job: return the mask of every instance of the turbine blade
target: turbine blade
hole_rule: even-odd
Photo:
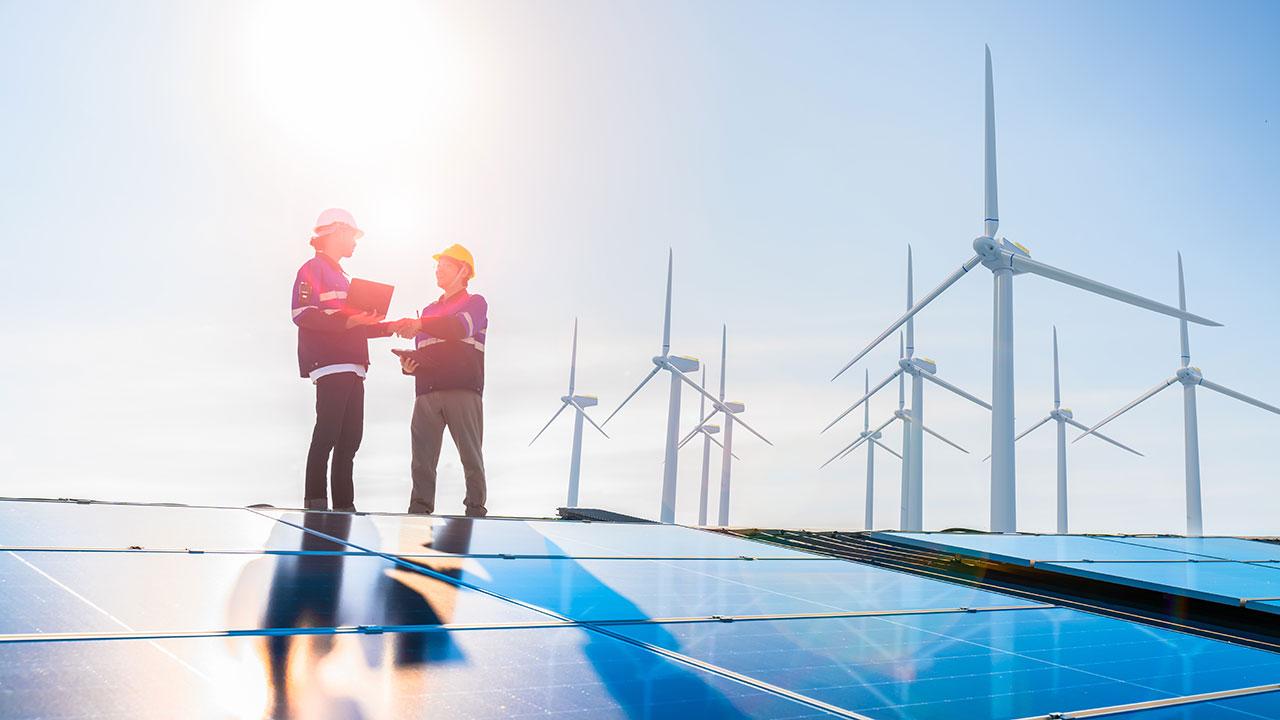
[[[1178,382],[1178,378],[1175,376],[1157,385],[1146,392],[1133,401],[1124,406],[1093,426],[1089,428],[1081,435],[1072,440],[1073,443],[1077,442],[1084,437],[1094,433],[1100,428],[1129,410],[1150,398],[1171,385]]]
[[[1195,315],[1121,289],[1092,280],[1020,255],[1010,255],[1010,263],[1014,270],[1031,273],[1052,280],[1155,312],[1204,325],[1217,327],[1223,325],[1210,319]]]
[[[655,366],[653,369],[603,422],[602,426],[607,424],[618,412],[661,370],[661,366]]]
[[[925,432],[947,444],[969,455],[969,451],[926,426],[921,423],[921,429]]]
[[[602,427],[593,420],[583,407],[574,402],[570,402],[575,408],[577,412],[581,414],[584,420],[585,420],[601,434],[605,437],[611,439],[609,435],[604,431]]]
[[[926,379],[988,410],[993,409],[990,404],[936,376],[922,371],[921,375]]]
[[[707,436],[711,441],[722,449],[724,448],[724,445],[717,439],[713,436]],[[741,458],[732,452],[730,454],[733,459],[737,460],[741,460]]]
[[[886,451],[900,460],[902,460],[902,456],[897,452],[883,443],[877,440],[873,439],[872,442],[877,446]]]
[[[561,413],[570,403],[564,401],[551,418],[534,437],[529,443],[530,447],[550,426]]]
[[[825,427],[820,432],[820,434],[824,433],[864,402],[868,400],[881,389],[891,382],[896,377],[902,374],[903,370],[900,367],[891,374],[852,405],[845,410]]]
[[[1092,432],[1091,435],[1136,455],[1144,457],[1144,454],[1113,439],[1099,432]],[[1076,428],[1087,431],[1088,429],[1086,426],[1073,419],[1068,419],[1066,422]]]
[[[677,449],[682,449],[692,438],[697,432],[688,435],[677,444]]]
[[[681,380],[692,387],[702,395],[711,400],[714,405],[719,405],[720,401],[709,393],[703,387],[689,379],[683,373],[675,373]],[[773,443],[745,422],[738,415],[732,414],[735,424],[740,425],[748,431],[772,447]],[[723,406],[717,409],[723,410]]]
[[[1029,434],[1051,420],[1052,420],[1052,416],[1047,416],[1015,437],[1015,442]]]
[[[906,307],[908,310],[914,305],[913,294],[913,273],[912,250],[909,243],[908,248],[907,277],[907,284]],[[910,357],[914,355],[914,322],[913,318],[909,318],[906,323],[905,333],[906,339],[906,348],[907,356]]]
[[[867,440],[869,436],[862,436],[843,448],[821,465],[819,469],[825,468],[828,465],[834,461],[843,457],[850,453]]]
[[[998,213],[995,113],[992,64],[990,49],[986,45],[985,104],[984,180],[984,233],[986,237],[994,238],[999,222]]]
[[[722,402],[725,397],[727,345],[727,325],[722,325],[722,347],[720,373],[719,398]]]
[[[969,271],[978,265],[981,260],[980,256],[975,255],[949,276],[940,284],[926,295],[893,323],[844,366],[831,380],[836,379],[912,317],[940,295]]]
[[[1187,367],[1190,363],[1189,336],[1189,330],[1186,321],[1180,319],[1180,335],[1181,357],[1182,367]],[[1179,300],[1179,306],[1184,312],[1186,308],[1185,286],[1182,257],[1180,252],[1177,253],[1178,276]]]
[[[1202,379],[1200,383],[1201,386],[1249,404],[1262,409],[1267,410],[1273,413],[1280,414],[1280,408],[1274,406],[1218,384]]]
[[[1058,341],[1056,328],[1056,324],[1053,328],[1053,359],[1054,381],[1054,407],[1056,411],[1060,406],[1060,385],[1059,362]]]
[[[662,349],[662,356],[669,355],[670,343],[671,317],[672,295],[673,259],[673,249],[669,248],[669,254],[668,271],[666,287]]]
[[[575,390],[576,368],[576,355],[578,331],[578,319],[575,317],[572,343],[571,358],[571,365],[568,390],[568,395],[572,396]]]

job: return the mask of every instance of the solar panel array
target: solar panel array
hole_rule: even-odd
[[[0,500],[0,715],[6,718],[509,717],[670,718],[766,717],[939,718],[1131,717],[1147,720],[1276,717],[1280,710],[1280,654],[1019,599],[967,586],[676,526],[509,519],[480,519]]]
[[[1035,568],[1043,570],[1271,613],[1280,615],[1280,544],[1229,537],[1175,537],[1095,536],[878,532],[873,537],[923,548]]]

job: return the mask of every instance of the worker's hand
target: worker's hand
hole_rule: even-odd
[[[414,337],[420,331],[421,327],[420,320],[413,318],[406,318],[396,321],[392,325],[392,332],[406,339]]]
[[[358,326],[365,326],[377,324],[383,320],[385,316],[370,311],[349,316],[346,321],[345,329],[351,329]]]
[[[402,370],[406,374],[413,374],[420,365],[411,357],[406,355],[400,357]]]

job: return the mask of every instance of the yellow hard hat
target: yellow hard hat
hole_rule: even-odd
[[[474,260],[472,254],[466,248],[459,244],[453,244],[441,252],[432,256],[433,260],[439,261],[441,257],[448,257],[468,265],[471,271],[470,277],[474,278],[476,273]]]

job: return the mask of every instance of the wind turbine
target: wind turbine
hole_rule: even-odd
[[[899,366],[897,370],[842,413],[824,428],[825,432],[897,377],[910,376],[912,380],[911,407],[907,417],[920,420],[904,424],[904,432],[910,437],[905,442],[903,516],[901,525],[903,530],[920,531],[923,525],[923,470],[924,396],[923,391],[924,379],[934,383],[990,411],[991,405],[937,376],[937,365],[931,359],[914,357],[914,318],[906,320],[905,352],[900,348]],[[906,306],[909,311],[913,304],[913,264],[911,248],[908,244]],[[958,448],[953,442],[945,441]]]
[[[1084,432],[1074,442],[1090,434],[1097,434],[1098,429],[1168,387],[1179,382],[1183,384],[1185,474],[1187,535],[1198,536],[1203,534],[1196,394],[1196,387],[1200,386],[1279,415],[1280,408],[1269,404],[1205,379],[1200,368],[1190,365],[1189,332],[1186,320],[1180,319],[1181,365],[1174,376],[1159,384]],[[1181,253],[1178,253],[1179,306],[1185,310],[1185,286]]]
[[[701,434],[703,438],[702,468],[699,500],[698,525],[703,526],[707,525],[707,516],[709,495],[710,453],[710,447],[712,443],[723,448],[723,444],[713,436],[720,432],[720,426],[702,422],[680,441],[678,448],[682,448],[695,436]],[[706,416],[706,397],[700,395],[700,406],[699,417]],[[701,385],[705,388],[706,384],[706,368],[705,363],[702,367]]]
[[[870,403],[864,405],[864,432],[820,466],[824,467],[834,461],[846,457],[865,442],[878,440],[882,430],[895,421],[903,422],[902,443],[902,454],[892,453],[901,459],[913,457],[917,448],[922,444],[923,433],[929,434],[950,446],[967,454],[969,451],[921,423],[913,423],[911,413],[905,407],[905,373],[901,371],[901,366],[906,360],[903,338],[900,332],[900,369],[888,378],[897,377],[899,386],[899,400],[897,409],[890,418],[873,430],[865,429],[869,424],[866,409]],[[915,495],[908,460],[904,460],[902,466],[900,500],[900,530],[919,530],[921,515],[914,512],[921,504],[919,495]],[[913,440],[910,428],[918,425],[922,432],[919,440]],[[860,404],[876,391],[868,390]],[[882,444],[883,449],[893,451]]]
[[[1057,428],[1057,534],[1068,534],[1068,520],[1066,433],[1066,426],[1070,425],[1078,429],[1088,431],[1088,427],[1074,419],[1071,409],[1061,407],[1058,341],[1055,325],[1053,331],[1053,383],[1054,391],[1053,408],[1048,415],[1015,437],[1016,442],[1050,421],[1056,422]],[[1100,433],[1094,433],[1098,438],[1140,457],[1144,454]]]
[[[654,367],[636,387],[604,421],[604,426],[659,372],[665,370],[671,374],[664,467],[659,520],[664,523],[674,523],[677,473],[680,405],[681,401],[681,382],[688,384],[719,408],[722,404],[699,385],[688,378],[685,374],[698,369],[700,364],[696,358],[670,354],[670,339],[672,303],[673,252],[669,251],[662,343],[662,354],[651,358]],[[764,439],[761,435],[745,423],[741,423],[747,430]],[[726,439],[730,431],[726,428]]]
[[[873,522],[874,478],[874,451],[877,446],[903,461],[903,455],[899,454],[881,442],[881,430],[871,431],[869,423],[869,402],[864,404],[864,427],[859,436],[859,440],[864,440],[867,447],[867,458],[864,509],[864,530],[872,530],[874,526]],[[864,390],[869,392],[869,370],[864,372]],[[903,401],[902,378],[899,376],[900,394],[900,401],[899,410],[901,410]],[[909,433],[903,432],[904,453],[909,439]],[[904,472],[904,482],[907,477]]]
[[[998,217],[994,104],[991,57],[989,47],[986,51],[984,213],[984,233],[973,241],[972,246],[976,253],[886,329],[842,368],[835,377],[839,376],[972,269],[981,264],[992,271],[994,288],[993,309],[992,461],[991,465],[990,528],[996,532],[1016,532],[1015,452],[1014,447],[1013,283],[1014,274],[1029,273],[1152,311],[1204,325],[1221,326],[1217,322],[1063,270],[1031,259],[1026,248],[1005,238],[995,239],[999,223]]]
[[[575,411],[575,418],[572,445],[567,503],[567,507],[578,507],[578,502],[583,424],[584,419],[608,439],[607,433],[589,417],[585,409],[599,404],[596,396],[575,395],[577,337],[578,333],[578,322],[575,317],[572,345],[570,373],[567,395],[560,397],[561,405],[528,445],[531,446],[550,426],[564,409],[572,406]]]
[[[681,441],[681,445],[687,442],[717,413],[724,413],[724,443],[716,442],[722,447],[721,472],[721,479],[718,514],[718,525],[725,526],[729,525],[729,509],[731,490],[731,471],[733,459],[740,459],[732,451],[733,426],[738,423],[772,447],[772,443],[736,416],[745,411],[745,403],[725,400],[727,353],[727,326],[722,326],[722,345],[720,373],[719,398],[714,400],[712,411],[704,415],[696,427]],[[704,458],[703,495],[706,496],[707,474]],[[704,396],[710,397],[704,391]]]

